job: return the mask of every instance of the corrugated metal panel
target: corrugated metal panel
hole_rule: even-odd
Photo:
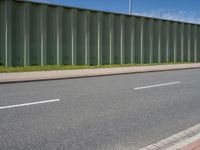
[[[0,65],[1,65],[5,64],[6,56],[5,57],[6,48],[5,50],[6,45],[5,47],[6,41],[5,42],[6,38],[6,32],[5,34],[6,30],[5,31],[6,22],[5,24],[6,18],[5,20],[6,16],[5,11],[6,11],[6,7],[5,3],[1,2],[0,3]]]
[[[152,18],[96,11],[73,8],[26,2],[22,2],[2,0],[0,3],[0,65],[11,66],[46,65],[91,65],[114,64],[140,64],[174,62],[195,62],[200,61],[200,25]]]
[[[197,60],[199,63],[200,59],[200,27],[198,25],[197,29],[197,33],[196,31],[197,37],[197,42],[196,40],[197,44]]]

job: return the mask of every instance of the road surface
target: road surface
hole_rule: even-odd
[[[187,70],[148,73],[87,78],[62,80],[37,82],[33,82],[9,84],[0,84],[0,149],[3,150],[130,150],[134,150],[167,137],[192,126],[200,122],[200,69]]]

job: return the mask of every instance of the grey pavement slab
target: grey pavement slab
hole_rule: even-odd
[[[138,73],[148,72],[163,71],[176,70],[185,69],[189,69],[200,68],[200,63],[191,63],[189,64],[177,64],[165,65],[145,66],[126,67],[114,68],[105,68],[91,69],[71,70],[50,71],[48,71],[30,72],[10,73],[0,73],[0,83],[7,83],[18,82],[35,81],[46,80],[74,78],[88,77],[95,76],[115,75],[119,74]]]

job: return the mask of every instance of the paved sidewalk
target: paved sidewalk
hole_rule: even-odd
[[[61,79],[79,78],[86,77],[100,76],[113,75],[125,74],[138,73],[148,72],[167,71],[174,70],[189,69],[200,68],[200,63],[191,63],[189,64],[177,64],[165,65],[145,66],[126,67],[112,68],[105,68],[91,69],[71,70],[51,71],[30,72],[10,73],[0,73],[0,84],[5,83],[25,82],[32,81],[52,80]]]

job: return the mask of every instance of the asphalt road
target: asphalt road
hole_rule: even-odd
[[[194,125],[200,122],[200,69],[188,70],[136,74],[98,77],[77,79],[50,81],[9,84],[0,84],[0,150],[130,150],[134,150],[169,136]],[[21,104],[44,101],[58,99],[61,101],[26,105],[18,107]],[[13,107],[4,107],[6,106],[15,106]],[[165,84],[167,83],[175,83],[173,84]]]

